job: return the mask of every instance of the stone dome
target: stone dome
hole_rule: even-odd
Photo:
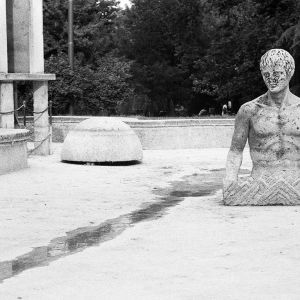
[[[128,125],[116,118],[106,117],[95,117],[86,120],[80,123],[68,133],[63,145],[61,156],[61,161],[80,162],[92,162],[96,163],[141,161],[143,156],[142,147],[139,139],[133,130]]]

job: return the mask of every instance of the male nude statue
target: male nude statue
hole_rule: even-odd
[[[289,82],[294,73],[295,67],[294,59],[287,51],[280,49],[272,49],[262,56],[260,64],[260,69],[265,83],[268,89],[267,93],[253,100],[242,105],[236,117],[235,128],[229,153],[227,158],[226,171],[226,176],[224,182],[224,200],[226,204],[230,204],[230,197],[234,197],[235,189],[243,189],[238,184],[238,174],[242,159],[243,150],[248,139],[253,167],[251,175],[251,180],[246,183],[253,190],[244,204],[257,205],[265,205],[273,197],[264,195],[265,189],[269,187],[270,183],[274,184],[273,189],[279,186],[278,190],[276,195],[280,194],[279,202],[269,203],[269,204],[284,204],[291,200],[287,199],[282,203],[282,198],[290,198],[291,189],[295,190],[293,203],[287,204],[300,204],[300,180],[299,187],[291,188],[287,185],[297,185],[298,173],[300,170],[300,99],[291,93],[289,89]],[[282,182],[291,175],[293,183],[289,182]],[[263,188],[261,178],[268,178],[273,177],[264,181],[265,186]],[[239,197],[244,197],[245,189],[245,185],[242,192],[240,192]],[[255,188],[249,182],[252,180],[256,182]],[[263,203],[259,203],[259,197],[264,197]],[[280,174],[277,183],[276,179],[274,174]],[[253,204],[251,199],[255,196],[257,198]],[[232,205],[244,205],[238,203],[236,204],[232,203]]]

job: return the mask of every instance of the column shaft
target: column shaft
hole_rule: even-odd
[[[30,73],[44,73],[44,56],[43,33],[43,0],[30,0],[31,13],[30,18],[29,40],[30,56]]]
[[[42,114],[34,114],[34,134],[36,142],[34,146],[38,148],[34,152],[34,154],[41,155],[51,155],[51,144],[52,138],[51,136],[41,144],[40,141],[44,140],[51,133],[51,129],[49,123],[48,109]],[[45,110],[48,106],[48,81],[38,82],[38,81],[33,83],[33,92],[34,108],[34,112],[40,112]]]
[[[6,0],[1,0],[0,3],[0,42],[1,40],[0,47],[0,72],[7,73],[8,71],[8,67],[7,48],[7,31],[6,12]]]
[[[9,112],[14,110],[14,100],[13,87],[13,83],[11,82],[0,82],[0,112]],[[0,115],[0,128],[14,128],[14,114],[9,114],[7,115]]]

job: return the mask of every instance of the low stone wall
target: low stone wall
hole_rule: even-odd
[[[130,121],[126,123],[132,127],[139,137],[143,146],[143,149],[178,149],[201,148],[216,148],[229,147],[230,145],[234,127],[234,119],[170,119],[168,120],[158,120]]]
[[[174,119],[142,120],[130,118],[120,118],[134,130],[140,139],[143,149],[176,149],[229,147],[230,145],[234,127],[234,119]],[[90,117],[71,117],[53,117],[53,142],[63,142],[70,129],[80,122]]]
[[[22,129],[5,129],[1,128],[0,131],[0,175],[13,171],[28,167],[27,166],[27,141],[30,135],[29,131]]]

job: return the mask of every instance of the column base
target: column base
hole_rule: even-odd
[[[27,167],[27,140],[29,139],[30,133],[28,130],[16,129],[0,129],[0,175],[10,172],[19,170]]]

